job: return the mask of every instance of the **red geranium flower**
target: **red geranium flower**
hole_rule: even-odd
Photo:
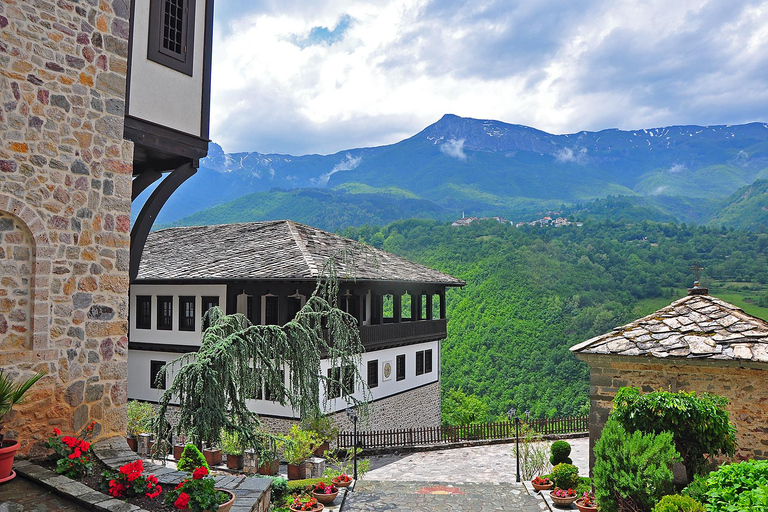
[[[203,478],[208,475],[208,470],[206,467],[202,466],[197,468],[196,468],[193,473],[193,480],[198,480]]]
[[[54,435],[61,435],[61,430],[57,428],[54,428],[53,431]]]
[[[181,493],[177,499],[174,504],[175,507],[179,509],[185,509],[190,499],[190,496],[186,493]]]

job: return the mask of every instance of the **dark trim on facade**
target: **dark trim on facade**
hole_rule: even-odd
[[[134,175],[138,174],[147,170],[166,171],[176,168],[186,163],[191,163],[194,168],[199,165],[198,160],[207,156],[209,140],[149,121],[131,116],[126,114],[124,120],[124,139],[134,141]]]
[[[129,273],[129,281],[133,281],[138,273],[142,253],[149,233],[157,215],[172,193],[185,181],[196,173],[196,169],[189,163],[177,168],[158,185],[142,208],[131,231],[131,239]]]
[[[162,177],[162,173],[152,170],[148,170],[143,172],[134,178],[132,182],[132,193],[131,200],[132,202],[148,187],[153,183]]]
[[[191,345],[161,344],[159,343],[133,342],[129,342],[128,349],[132,350],[148,352],[162,352],[183,354],[181,353],[197,352],[201,346]]]
[[[209,139],[210,111],[211,85],[212,54],[213,38],[214,0],[206,0],[205,19],[205,28],[203,52],[202,102],[201,107],[200,137],[204,139]]]

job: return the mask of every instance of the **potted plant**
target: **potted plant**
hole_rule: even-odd
[[[324,510],[324,505],[320,503],[313,497],[308,499],[300,496],[295,498],[293,502],[290,504],[289,509],[293,512],[318,512]]]
[[[178,461],[181,457],[184,449],[186,445],[186,436],[183,434],[179,434],[181,435],[176,436],[175,441],[173,445],[173,455],[174,459]]]
[[[239,470],[243,468],[243,448],[239,436],[236,432],[232,432],[224,431],[222,434],[222,450],[227,456],[226,464],[229,469]]]
[[[351,477],[345,473],[340,474],[340,475],[332,477],[332,483],[337,487],[341,488],[350,486],[352,482],[352,477]]]
[[[339,430],[332,421],[330,417],[326,415],[317,415],[304,422],[304,429],[312,431],[316,433],[320,441],[318,445],[314,448],[314,455],[322,457],[329,448],[329,441],[337,437],[339,432]]]
[[[549,490],[553,488],[554,484],[549,478],[538,476],[531,481],[532,485],[536,491]]]
[[[567,490],[557,487],[549,493],[552,500],[556,505],[563,506],[570,506],[578,497],[575,491],[571,488],[567,489]]]
[[[137,400],[131,400],[126,404],[127,416],[127,423],[126,440],[132,451],[138,451],[138,435],[149,433],[154,411],[152,405],[146,402],[141,402]]]
[[[259,463],[260,464],[258,470],[259,474],[269,476],[276,475],[279,470],[279,461],[277,452],[274,448],[274,441],[271,441],[269,445],[261,445],[258,451]],[[272,448],[269,447],[271,444]]]
[[[203,454],[209,466],[216,466],[222,463],[222,448],[206,447],[203,450]]]
[[[593,494],[588,492],[584,492],[582,496],[575,501],[575,506],[576,505],[580,512],[596,512],[599,508]]]
[[[311,493],[314,498],[318,501],[323,504],[328,504],[332,503],[338,494],[339,490],[334,484],[325,484],[324,482],[320,482],[312,487]]]
[[[319,439],[315,432],[304,430],[297,425],[293,425],[288,435],[282,438],[281,445],[283,456],[288,464],[288,480],[303,479],[306,477],[306,469],[304,465],[305,460],[311,456],[315,446],[319,445]]]
[[[164,501],[166,505],[171,505],[180,510],[189,510],[193,512],[208,512],[213,511],[228,512],[231,508],[236,496],[228,491],[215,488],[215,482],[209,475],[208,469],[201,465],[190,474],[191,478],[186,478],[173,489],[167,492]]]
[[[15,472],[12,471],[13,463],[16,453],[20,445],[17,440],[5,440],[2,428],[4,418],[12,409],[15,404],[22,402],[24,396],[37,381],[44,376],[44,373],[38,373],[26,380],[18,383],[14,383],[13,379],[0,368],[0,483],[10,480],[15,477]]]

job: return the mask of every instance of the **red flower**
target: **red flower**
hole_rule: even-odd
[[[203,478],[208,475],[208,469],[203,466],[196,468],[193,473],[193,480],[198,480]]]
[[[80,445],[80,449],[83,451],[88,451],[88,450],[90,447],[90,443],[85,441],[81,441]]]
[[[160,495],[162,491],[162,487],[160,486],[156,486],[154,492],[148,492],[147,491],[146,496],[150,498],[154,498]]]
[[[75,448],[75,446],[79,443],[78,439],[71,436],[65,436],[61,439],[64,444],[73,449]]]
[[[53,431],[54,435],[58,436],[61,435],[61,430],[57,428],[53,428]]]
[[[190,499],[190,496],[186,493],[181,493],[177,499],[174,504],[175,507],[179,509],[185,509]]]

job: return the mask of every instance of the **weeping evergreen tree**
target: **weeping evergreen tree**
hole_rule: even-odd
[[[162,395],[153,427],[156,438],[169,441],[173,432],[190,436],[195,444],[214,446],[220,443],[222,429],[237,433],[247,446],[257,446],[264,441],[265,434],[259,431],[259,416],[247,408],[245,400],[258,394],[263,386],[269,390],[270,398],[299,412],[302,419],[320,416],[325,401],[320,400],[320,386],[338,386],[350,407],[357,407],[364,415],[370,392],[358,369],[363,350],[356,319],[338,308],[338,294],[337,257],[346,262],[348,255],[330,257],[312,294],[293,319],[284,325],[254,325],[242,314],[225,315],[219,307],[213,308],[206,313],[209,326],[203,334],[201,346],[197,352],[185,354],[164,366],[156,377],[159,383],[170,368],[178,369],[172,383]],[[321,357],[328,359],[332,367],[342,368],[341,376],[331,371],[333,379],[321,374]],[[176,424],[172,428],[169,419],[171,402],[177,402]],[[354,389],[346,389],[350,383],[363,391],[362,401],[352,396]],[[351,370],[355,376],[351,379],[342,374]],[[288,374],[286,385],[283,372]]]

